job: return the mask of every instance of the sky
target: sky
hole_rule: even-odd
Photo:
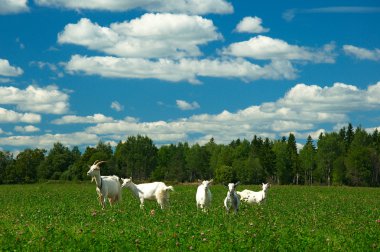
[[[27,148],[43,148],[49,150],[57,141],[69,147],[81,147],[94,146],[100,141],[116,146],[118,142],[126,140],[129,136],[146,135],[158,146],[181,142],[205,144],[212,138],[218,143],[227,144],[238,138],[252,140],[254,135],[275,140],[293,133],[301,147],[308,135],[316,140],[321,133],[337,131],[349,123],[364,128],[370,132],[380,127],[380,3],[376,0],[329,0],[311,1],[289,0],[278,1],[224,0],[82,0],[0,0],[0,149],[17,153]]]

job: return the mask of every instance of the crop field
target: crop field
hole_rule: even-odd
[[[226,213],[222,203],[228,189],[220,185],[212,186],[213,200],[211,209],[207,214],[197,211],[195,203],[196,185],[174,185],[175,191],[171,193],[170,208],[162,212],[155,202],[146,202],[144,211],[139,208],[139,202],[127,189],[123,189],[123,201],[111,209],[107,203],[106,209],[102,211],[98,202],[94,184],[84,183],[51,184],[47,183],[30,185],[0,185],[0,251],[35,251],[48,250],[77,251],[81,250],[104,251],[238,251],[380,251],[380,188],[320,187],[292,186],[273,186],[269,189],[266,202],[260,205],[243,205],[237,215]],[[239,185],[238,190],[246,188],[259,191],[259,186],[249,186]]]

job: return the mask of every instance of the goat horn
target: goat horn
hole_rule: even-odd
[[[96,160],[93,165],[97,165],[97,162],[100,160]]]
[[[98,166],[101,164],[107,162],[105,161],[100,161],[95,165]]]

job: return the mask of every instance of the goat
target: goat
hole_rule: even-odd
[[[240,203],[240,199],[236,192],[236,186],[241,182],[236,182],[238,183],[229,183],[228,186],[228,190],[226,198],[224,200],[224,205],[228,213],[229,213],[231,207],[231,205],[234,210],[235,214],[238,212]]]
[[[171,186],[166,186],[165,183],[161,182],[157,182],[138,184],[137,185],[132,182],[132,178],[131,178],[122,179],[123,182],[121,188],[127,187],[131,190],[134,195],[140,200],[140,208],[143,209],[144,205],[144,200],[156,200],[159,205],[160,205],[161,209],[163,209],[168,205],[169,201],[169,190],[174,191],[173,187]]]
[[[87,173],[87,175],[92,177],[92,180],[96,179],[95,180],[96,186],[96,190],[102,209],[105,209],[106,198],[107,200],[107,197],[111,206],[116,202],[121,200],[121,186],[119,181],[119,177],[115,176],[116,175],[110,176],[100,176],[100,166],[98,166],[106,161],[100,161],[96,160]]]
[[[197,209],[200,208],[205,212],[207,208],[211,205],[212,196],[211,192],[209,188],[213,180],[208,181],[206,180],[205,180],[198,186],[196,194],[196,199]]]
[[[266,193],[269,187],[269,183],[264,184],[263,182],[262,184],[262,190],[257,192],[249,190],[246,189],[240,192],[238,192],[236,193],[240,196],[241,200],[250,204],[257,203],[259,204],[266,199]]]

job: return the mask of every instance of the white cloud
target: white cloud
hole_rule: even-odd
[[[23,74],[23,70],[19,67],[15,67],[10,65],[8,60],[4,59],[0,59],[0,76],[15,77]]]
[[[31,113],[19,113],[12,110],[8,110],[0,107],[0,123],[16,123],[20,122],[27,123],[37,123],[41,122],[41,116],[37,114]]]
[[[118,0],[110,0],[106,1],[100,0],[88,0],[84,1],[70,0],[34,0],[39,5],[51,7],[59,7],[78,10],[78,9],[101,10],[124,12],[133,9],[142,9],[151,12],[163,12],[178,13],[201,14],[213,13],[224,14],[233,12],[233,8],[231,4],[224,0],[126,0],[122,1]]]
[[[275,138],[294,132],[299,137],[307,138],[310,134],[315,140],[324,129],[318,129],[319,124],[339,124],[348,122],[350,110],[364,111],[375,108],[380,109],[380,102],[375,104],[368,98],[372,96],[371,89],[380,88],[380,82],[374,85],[369,86],[367,90],[361,90],[354,86],[336,82],[332,87],[317,88],[313,85],[300,84],[295,86],[284,95],[284,97],[274,102],[264,103],[260,105],[254,105],[235,112],[224,111],[218,114],[201,114],[168,122],[163,121],[149,122],[141,122],[130,120],[123,120],[100,124],[87,128],[85,132],[102,135],[123,134],[132,135],[141,134],[150,136],[154,140],[158,139],[163,140],[167,137],[172,141],[188,141],[191,134],[200,134],[199,138],[192,141],[206,141],[212,136],[219,141],[228,142],[239,137],[250,139],[254,134],[265,137]],[[350,108],[344,108],[356,93],[362,101],[361,105],[354,101]],[[327,106],[318,105],[323,98]],[[341,97],[337,99],[338,92]]]
[[[238,24],[235,30],[238,32],[243,33],[264,33],[269,31],[269,28],[264,28],[262,25],[262,19],[258,17],[244,17]]]
[[[200,105],[196,102],[195,101],[191,103],[187,102],[183,100],[176,100],[177,107],[182,110],[194,110],[200,108]]]
[[[348,55],[350,55],[362,60],[368,60],[379,61],[380,59],[380,49],[376,48],[374,50],[370,50],[363,48],[358,47],[351,45],[344,45],[343,48],[344,52]]]
[[[293,20],[295,18],[296,14],[319,13],[323,14],[324,13],[357,13],[361,14],[370,13],[378,13],[380,12],[380,8],[378,7],[355,6],[354,6],[334,6],[330,7],[315,8],[307,9],[289,9],[284,12],[282,16],[285,20],[289,22]]]
[[[28,11],[29,9],[27,5],[27,0],[2,0],[0,6],[0,15],[5,14],[14,14]]]
[[[69,108],[68,100],[69,96],[65,93],[59,90],[57,86],[53,85],[48,86],[44,87],[45,88],[30,85],[24,90],[14,87],[10,86],[6,87],[0,87],[0,97],[2,97],[0,104],[8,104],[17,105],[17,109],[23,111],[27,111],[43,113],[52,114],[60,114],[68,112]]]
[[[25,49],[25,47],[24,43],[21,42],[20,38],[16,38],[16,42],[18,45],[20,49]]]
[[[83,18],[76,24],[68,24],[58,36],[58,42],[62,44],[67,43],[75,44],[116,56],[127,57],[149,58],[170,57],[197,56],[201,54],[199,46],[222,38],[221,34],[217,33],[212,21],[198,16],[190,16],[182,14],[154,14],[148,13],[138,18],[120,23],[113,23],[108,27],[102,27],[88,19]]]
[[[279,39],[274,39],[263,35],[259,35],[246,41],[234,43],[223,50],[223,54],[227,55],[231,55],[239,57],[246,57],[261,60],[296,60],[309,61],[317,63],[335,63],[335,57],[333,50],[335,46],[332,44],[328,44],[320,49],[316,49],[294,45],[291,45],[284,41]]]
[[[81,73],[89,75],[99,75],[104,77],[117,78],[132,78],[143,79],[154,78],[173,82],[186,81],[193,83],[199,83],[198,77],[238,78],[250,81],[260,79],[293,79],[296,75],[294,69],[289,61],[274,61],[269,64],[262,67],[251,63],[243,59],[216,59],[212,60],[208,59],[199,60],[195,59],[186,59],[174,60],[166,59],[150,60],[134,58],[98,57],[89,57],[77,55],[73,55],[70,60],[66,65],[66,69],[70,74]]]
[[[38,68],[42,70],[43,69],[47,69],[54,73],[58,78],[62,78],[64,75],[61,71],[59,67],[56,64],[47,62],[39,61],[32,61],[28,64],[32,66],[37,66]]]
[[[331,87],[322,87],[315,85],[298,84],[288,91],[284,97],[277,102],[280,106],[284,106],[293,109],[301,109],[306,112],[308,111],[315,112],[317,111],[323,113],[348,113],[354,111],[359,111],[376,109],[380,109],[380,101],[378,97],[380,97],[380,82],[376,83],[376,84],[368,86],[367,90],[361,90],[355,86],[342,83],[336,83]]]
[[[26,126],[15,126],[14,130],[17,132],[30,133],[36,132],[40,131],[40,129],[32,125],[28,125]]]
[[[251,139],[255,135],[275,139],[292,132],[299,138],[306,138],[309,134],[316,140],[320,133],[325,131],[320,125],[342,125],[349,121],[349,114],[353,111],[367,111],[373,109],[380,109],[380,101],[374,99],[380,91],[380,81],[363,90],[355,86],[342,83],[336,83],[331,86],[321,87],[315,85],[297,84],[281,98],[274,102],[269,102],[250,106],[244,109],[232,112],[226,110],[216,114],[200,114],[185,118],[167,121],[140,122],[134,118],[129,117],[122,120],[115,120],[100,114],[86,117],[72,116],[66,116],[55,122],[59,124],[96,123],[96,125],[88,127],[82,132],[67,134],[47,134],[39,136],[17,136],[0,138],[1,145],[20,146],[29,144],[35,146],[49,148],[57,141],[71,145],[85,145],[94,144],[101,139],[105,141],[117,141],[131,135],[147,135],[158,144],[171,142],[186,141],[190,143],[198,142],[205,143],[213,136],[219,143],[229,143],[232,139],[241,138]],[[361,99],[361,103],[356,101]]]
[[[313,140],[317,140],[322,132],[324,135],[326,132],[326,130],[324,129],[319,129],[314,131],[296,132],[291,132],[292,133],[295,135],[296,139],[307,139],[309,135],[310,135]],[[284,132],[281,134],[285,136],[289,135],[290,132],[285,132]],[[342,129],[341,128],[348,125],[346,124],[340,124],[343,126],[336,130]]]
[[[110,122],[114,121],[113,118],[104,116],[103,114],[95,114],[92,116],[84,116],[68,115],[61,117],[63,118],[57,119],[52,121],[53,124],[84,124],[103,123]]]
[[[74,132],[76,133],[62,134],[51,134],[28,136],[12,136],[0,138],[0,142],[1,142],[3,146],[12,146],[16,147],[27,146],[32,146],[35,148],[42,148],[49,149],[55,144],[53,143],[59,142],[66,146],[94,145],[98,143],[100,139],[97,135],[93,134],[89,134],[84,132]]]
[[[118,101],[114,101],[112,102],[110,107],[114,110],[119,112],[123,110],[124,110],[124,106],[122,106]]]
[[[8,83],[12,81],[10,78],[0,78],[0,83]]]
[[[380,130],[380,126],[376,126],[378,127],[365,128],[365,129],[367,132],[372,134],[376,129],[379,133]]]

